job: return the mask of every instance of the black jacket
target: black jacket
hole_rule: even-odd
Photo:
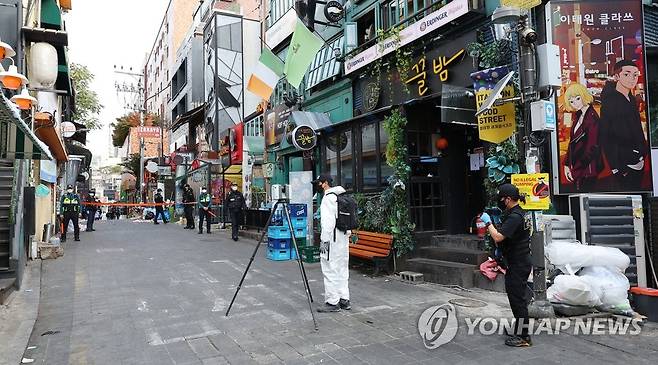
[[[229,210],[233,211],[246,210],[247,208],[246,204],[245,199],[242,193],[238,191],[231,191],[227,197],[227,206]]]
[[[188,203],[195,202],[195,197],[194,193],[192,189],[188,189],[183,192],[183,203]]]
[[[99,201],[98,199],[89,195],[88,195],[85,200],[85,203],[98,203]],[[97,211],[98,207],[97,205],[86,205],[86,208],[88,212],[94,213]]]
[[[629,99],[615,89],[615,83],[608,82],[601,93],[600,142],[611,169],[617,170],[621,173],[627,172],[631,169],[627,166],[639,163],[641,157],[646,157],[649,151],[642,125],[637,102],[632,94],[628,95]]]
[[[498,230],[505,238],[500,244],[501,244],[504,257],[508,260],[508,264],[513,264],[519,262],[527,262],[530,258],[530,226],[526,219],[526,212],[518,205],[510,209],[505,211],[501,218],[501,224]]]

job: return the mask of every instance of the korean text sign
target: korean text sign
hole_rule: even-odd
[[[607,1],[558,1],[550,2],[549,19],[552,31],[552,42],[559,47],[562,83],[557,100],[557,145],[556,158],[558,171],[553,172],[559,179],[558,192],[562,194],[604,192],[643,192],[652,190],[651,162],[648,138],[649,123],[647,117],[646,74],[641,1],[631,0]]]

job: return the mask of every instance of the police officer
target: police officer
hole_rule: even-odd
[[[232,229],[232,239],[237,242],[239,238],[238,236],[240,223],[242,222],[242,212],[247,209],[245,199],[242,193],[238,191],[238,187],[236,183],[232,183],[231,187],[231,191],[227,197],[227,206],[230,214]]]
[[[81,201],[78,195],[74,193],[72,185],[68,185],[66,192],[61,199],[60,210],[60,214],[62,217],[64,225],[64,229],[61,233],[61,242],[65,242],[69,222],[72,221],[74,226],[74,237],[75,241],[80,241],[79,235],[80,229],[79,231],[78,219],[81,208]]]
[[[186,225],[185,229],[194,229],[195,225],[193,215],[194,206],[193,205],[195,201],[195,197],[194,193],[189,184],[185,184],[184,187],[183,195],[184,211],[186,219]]]
[[[199,234],[203,234],[203,223],[205,217],[207,228],[207,234],[210,234],[211,220],[210,208],[211,204],[211,197],[209,193],[208,195],[207,188],[203,187],[200,194],[198,199],[199,203]]]
[[[99,201],[95,196],[95,189],[91,189],[88,194],[85,200],[86,205],[85,205],[87,216],[87,223],[86,232],[96,231],[93,227],[96,216],[96,213],[98,209],[98,205]]]
[[[156,205],[155,208],[156,211],[154,219],[154,224],[159,224],[158,221],[158,217],[161,216],[164,223],[165,224],[169,223],[168,222],[164,214],[164,210],[163,205]],[[162,193],[162,189],[157,189],[156,193],[154,197],[154,201],[156,204],[160,204],[164,203],[164,201]]]
[[[482,214],[481,219],[487,226],[488,231],[498,247],[502,248],[503,260],[507,267],[507,271],[505,275],[505,288],[512,311],[516,321],[514,334],[509,336],[505,341],[506,345],[516,347],[528,347],[532,345],[528,329],[529,322],[528,311],[528,306],[530,299],[529,290],[527,283],[531,270],[530,243],[531,232],[529,223],[526,219],[525,211],[519,205],[519,201],[525,203],[525,197],[520,196],[518,188],[511,184],[503,184],[498,188],[497,205],[503,212],[501,218],[501,223],[497,228],[492,224],[491,217],[486,213]]]

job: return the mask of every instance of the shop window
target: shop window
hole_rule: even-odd
[[[346,190],[350,190],[354,188],[354,163],[352,145],[352,139],[351,130],[343,132],[339,134],[341,140],[344,140],[344,143],[341,141],[340,162],[341,160],[340,171],[340,180],[341,184]]]
[[[391,0],[382,4],[380,13],[381,19],[380,23],[385,30],[403,22],[404,21],[409,19],[407,18],[425,7],[431,0]]]
[[[382,185],[387,186],[388,184],[388,178],[393,175],[394,172],[392,167],[387,164],[386,155],[386,147],[388,143],[389,139],[388,135],[383,126],[383,122],[379,124],[379,134],[380,156],[381,176],[380,180]]]
[[[338,178],[338,135],[334,135],[327,138],[326,143],[326,172],[336,179]]]
[[[375,39],[377,35],[375,27],[375,12],[373,8],[372,10],[361,17],[357,21],[357,29],[358,45],[360,46],[370,41]]]
[[[372,124],[366,125],[361,128],[361,164],[360,171],[362,171],[362,185],[363,189],[371,189],[379,187],[378,172],[378,165],[377,146],[376,142],[378,123],[374,123]]]

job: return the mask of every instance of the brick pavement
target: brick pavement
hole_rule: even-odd
[[[43,262],[39,315],[29,343],[37,348],[26,351],[26,357],[35,359],[37,364],[391,364],[582,363],[654,363],[658,355],[658,332],[654,326],[646,327],[639,336],[535,336],[533,348],[515,349],[505,347],[500,336],[467,335],[463,325],[452,342],[431,351],[424,347],[416,326],[420,314],[428,307],[464,297],[486,300],[486,306],[479,308],[457,307],[458,316],[511,316],[505,297],[499,293],[454,290],[431,284],[410,285],[388,277],[370,278],[352,269],[350,285],[354,310],[330,314],[317,314],[320,330],[314,331],[297,266],[294,262],[273,262],[265,259],[262,247],[228,318],[223,315],[254,247],[254,241],[232,242],[225,233],[215,231],[213,235],[198,235],[174,225],[158,225],[125,221],[100,221],[96,233],[83,233],[82,242],[66,242],[65,257]],[[316,304],[322,301],[322,284],[319,264],[310,264],[306,266]]]

